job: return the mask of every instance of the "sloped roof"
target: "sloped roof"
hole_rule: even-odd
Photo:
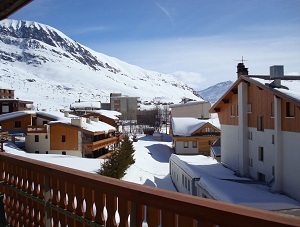
[[[298,106],[300,106],[300,91],[299,93],[300,82],[299,80],[295,80],[291,81],[287,80],[283,80],[282,79],[281,84],[285,87],[289,89],[281,88],[275,88],[268,85],[274,80],[269,80],[258,78],[251,78],[247,76],[240,76],[235,82],[221,98],[211,107],[210,112],[214,114],[222,101],[227,99],[233,95],[233,92],[237,90],[239,84],[243,81],[254,84],[260,88],[268,90],[272,92],[277,96],[289,101],[293,102]]]
[[[18,10],[26,5],[32,1],[33,0],[1,0],[0,9],[0,20],[2,20],[6,18]]]
[[[182,118],[173,117],[171,122],[172,124],[172,128],[173,136],[190,136],[196,131],[204,126],[204,125],[210,123],[204,120],[200,120],[195,118],[190,118],[186,117]]]

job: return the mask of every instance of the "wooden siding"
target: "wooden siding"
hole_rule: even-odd
[[[51,136],[50,137],[50,149],[53,150],[78,150],[79,146],[78,145],[78,130],[77,128],[62,124],[51,124],[50,127]],[[65,142],[62,142],[62,138],[63,134],[65,137]]]
[[[238,94],[233,94],[231,91],[220,103],[218,106],[219,109],[220,107],[220,112],[218,112],[219,120],[221,125],[225,124],[226,125],[238,125],[237,109],[238,101]],[[234,116],[231,116],[231,106],[234,105],[235,105],[236,111]]]
[[[271,113],[271,105],[274,101],[274,93],[269,90],[260,88],[254,84],[249,84],[248,89],[248,103],[246,104],[251,104],[252,109],[251,113],[248,113],[248,127],[252,127],[257,128],[257,117],[259,116],[263,116],[263,128],[266,129],[274,129],[274,118],[272,118]]]
[[[17,130],[21,129],[25,131],[28,125],[31,125],[31,115],[27,115],[25,116],[17,117],[12,119],[6,120],[8,121],[4,121],[1,123],[2,129],[1,127],[2,131],[11,130],[17,129]],[[21,123],[21,127],[19,128],[15,128],[15,123],[16,121],[20,121]]]
[[[195,131],[192,135],[200,133],[202,134],[203,133],[212,133],[214,132],[219,133],[220,131],[221,130],[209,123],[206,123],[204,126]]]
[[[219,139],[219,136],[197,136],[193,137],[173,137],[174,141],[179,142],[197,142],[198,148],[199,155],[200,154],[204,154],[204,153],[208,155],[210,154],[210,149],[213,142]]]
[[[293,102],[295,108],[294,109],[295,113],[294,117],[286,117],[286,106],[287,100],[282,100],[281,106],[282,105],[281,109],[282,119],[282,130],[284,131],[299,132],[300,134],[300,105],[298,102],[298,104]]]
[[[274,129],[274,119],[272,116],[272,107],[274,100],[274,95],[281,99],[281,108],[282,130],[285,131],[296,132],[300,132],[300,103],[288,96],[264,85],[250,79],[243,79],[236,83],[230,90],[237,90],[238,84],[245,80],[248,84],[248,102],[244,105],[251,104],[251,111],[248,115],[248,127],[257,128],[257,116],[263,116],[263,129]],[[237,109],[236,110],[236,115],[231,117],[231,105],[236,105],[236,108],[238,103],[238,94],[229,91],[212,107],[211,112],[217,112],[219,117],[220,125],[238,125]],[[286,117],[286,103],[288,102],[292,103],[295,107],[294,111],[295,113],[294,117]]]

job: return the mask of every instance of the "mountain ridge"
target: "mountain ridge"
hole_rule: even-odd
[[[141,101],[172,102],[176,103],[180,101],[182,97],[186,97],[196,100],[201,100],[190,87],[170,74],[166,74],[143,69],[137,66],[131,65],[118,59],[95,51],[73,40],[56,29],[50,26],[31,21],[7,20],[0,21],[0,78],[3,86],[9,86],[16,90],[15,93],[16,97],[32,100],[43,109],[57,109],[70,104],[79,98],[90,101],[96,100],[98,101],[107,102],[109,98],[109,94],[115,92],[120,92],[125,95],[141,97]]]

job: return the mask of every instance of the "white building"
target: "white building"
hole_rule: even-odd
[[[300,76],[283,76],[283,66],[272,66],[270,69],[270,76],[250,76],[243,63],[238,63],[238,79],[232,86],[219,100],[211,109],[211,113],[218,113],[222,131],[221,142],[221,159],[222,163],[233,169],[241,176],[248,176],[255,180],[262,181],[269,185],[273,191],[285,193],[297,199],[300,199],[300,167],[299,163],[300,159]]]

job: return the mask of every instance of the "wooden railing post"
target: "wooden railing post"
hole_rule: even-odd
[[[130,227],[136,227],[137,225],[136,221],[137,207],[135,202],[131,201],[130,206]]]
[[[45,213],[45,225],[46,227],[50,227],[50,204],[49,206],[50,198],[50,180],[49,176],[45,175],[44,178],[44,187],[45,193],[44,197],[45,205],[44,203]]]

